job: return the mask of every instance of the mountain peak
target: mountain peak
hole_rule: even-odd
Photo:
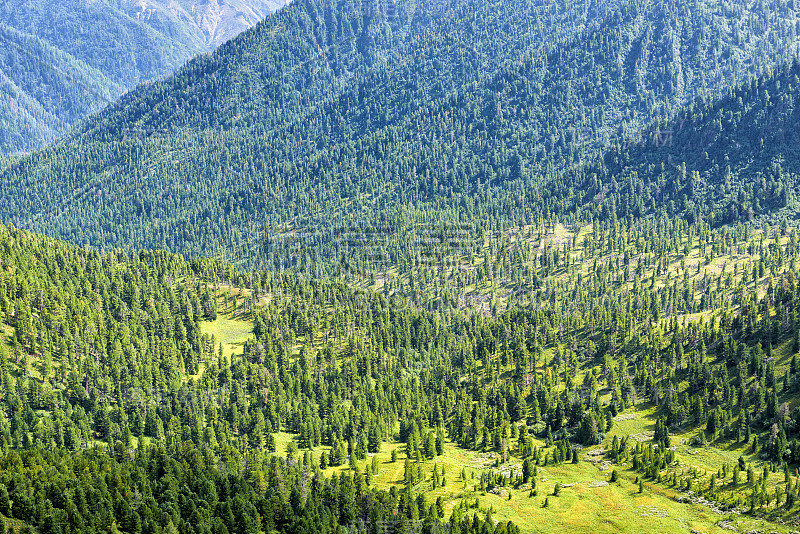
[[[150,22],[153,16],[165,15],[174,17],[196,30],[202,36],[207,47],[211,49],[229,40],[258,22],[271,13],[287,4],[288,0],[143,0],[127,0],[126,11],[141,21]]]

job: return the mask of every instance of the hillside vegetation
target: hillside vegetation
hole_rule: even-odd
[[[165,252],[100,253],[3,226],[0,319],[3,325],[0,442],[6,464],[0,489],[0,512],[14,525],[31,524],[42,532],[117,528],[123,532],[189,531],[189,511],[167,512],[170,502],[192,502],[212,530],[304,532],[379,520],[395,509],[410,521],[446,520],[469,532],[494,519],[500,532],[534,528],[542,521],[566,527],[582,503],[625,497],[624,509],[614,516],[621,524],[656,510],[706,528],[725,520],[752,527],[754,515],[787,522],[796,514],[800,449],[797,443],[798,331],[797,232],[775,228],[732,233],[709,244],[706,231],[665,226],[664,234],[612,227],[583,231],[584,246],[574,254],[592,254],[598,263],[593,272],[569,271],[570,259],[542,279],[559,290],[542,294],[534,306],[499,311],[496,317],[433,314],[369,291],[261,271],[246,273],[210,259],[187,261]],[[687,264],[645,268],[649,251],[683,244]],[[357,496],[333,503],[321,496],[343,483]],[[698,279],[693,257],[706,257],[704,278]],[[610,517],[601,506],[586,521]],[[183,480],[184,491],[169,494],[170,485]],[[266,505],[290,507],[278,514],[266,511]],[[565,281],[586,276],[572,291]],[[78,474],[77,465],[87,465],[91,478]],[[599,288],[611,285],[619,290],[605,295]],[[718,265],[732,263],[733,274]]]
[[[199,57],[167,80],[131,92],[56,145],[24,159],[2,174],[4,189],[1,216],[19,226],[97,247],[165,248],[190,255],[211,255],[256,265],[275,227],[290,224],[322,231],[362,224],[408,228],[417,223],[502,221],[526,225],[549,212],[576,208],[568,190],[548,199],[545,184],[556,183],[562,170],[590,159],[607,147],[603,136],[625,140],[657,118],[668,116],[699,96],[723,94],[731,80],[745,78],[794,54],[795,14],[785,3],[705,2],[580,2],[562,6],[532,2],[398,2],[373,10],[368,5],[301,0],[207,56]]]
[[[716,227],[734,223],[758,220],[778,224],[782,219],[791,220],[797,219],[797,140],[796,127],[799,111],[794,103],[800,88],[800,64],[796,58],[792,63],[731,88],[719,99],[701,100],[682,110],[669,119],[655,124],[643,132],[638,142],[608,152],[601,161],[581,167],[549,183],[544,195],[554,211],[577,212],[600,218],[611,216],[631,220],[658,213],[681,216],[690,222],[703,220]]]
[[[0,533],[327,533],[514,534],[520,532],[794,532],[800,507],[800,230],[796,222],[795,94],[800,88],[793,2],[596,2],[371,2],[298,1],[157,83],[139,87],[38,153],[0,158],[0,233]],[[55,54],[44,41],[29,41],[42,54]]]

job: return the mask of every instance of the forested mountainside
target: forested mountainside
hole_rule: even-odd
[[[274,229],[261,248],[266,265],[274,269],[294,269],[311,276],[329,276],[378,290],[387,295],[406,295],[419,306],[440,310],[458,309],[495,312],[532,301],[532,293],[543,280],[537,269],[569,261],[569,253],[558,246],[581,241],[597,224],[621,221],[624,226],[648,233],[665,218],[680,227],[707,226],[722,232],[708,241],[725,240],[724,227],[742,224],[794,226],[798,216],[797,193],[797,125],[800,120],[795,104],[800,72],[798,60],[734,88],[718,99],[702,99],[642,131],[634,140],[608,150],[603,157],[543,180],[537,187],[515,187],[481,205],[480,200],[470,199],[448,213],[453,219],[413,225],[401,232],[393,220],[373,225],[336,226],[328,230],[302,225]],[[602,287],[612,297],[618,286]],[[469,219],[487,211],[489,215],[480,220]]]
[[[283,4],[283,0],[244,0],[189,2],[106,0],[91,2],[83,0],[67,0],[55,3],[42,0],[9,0],[0,5],[1,76],[0,99],[4,109],[0,109],[0,150],[6,153],[33,150],[54,139],[82,119],[114,100],[124,91],[142,82],[168,75],[193,56],[208,51],[253,25]]]
[[[790,522],[797,512],[800,418],[796,404],[800,380],[797,264],[800,242],[797,231],[770,227],[717,232],[707,225],[689,227],[666,220],[641,228],[599,223],[579,240],[566,240],[535,271],[542,284],[530,292],[536,303],[487,317],[429,313],[370,291],[264,271],[242,272],[212,259],[187,260],[165,252],[98,252],[9,227],[0,227],[0,521],[13,528],[34,527],[39,532],[331,532],[413,528],[420,532],[460,532],[513,532],[565,526],[563,515],[583,508],[582,525],[635,516],[636,496],[647,490],[649,501],[708,525],[728,517],[743,529],[759,518]],[[713,508],[699,518],[680,499],[700,499]],[[609,498],[620,504],[613,510],[600,506]]]
[[[660,532],[791,531],[800,525],[800,235],[796,223],[795,94],[800,86],[794,2],[550,2],[522,1],[367,2],[299,0],[163,80],[134,89],[53,145],[29,155],[0,156],[0,300],[0,533],[377,533]],[[42,35],[0,18],[6,42],[19,44],[28,67],[3,83],[18,104],[47,56],[66,111],[87,104],[67,81],[101,95],[104,70],[86,58],[114,65],[118,43],[99,30],[110,48],[102,55],[84,34],[79,14],[110,6],[109,16],[166,29],[192,6],[177,1],[162,12],[157,5],[87,4],[64,14],[64,28],[81,35],[68,55]],[[223,4],[194,5],[207,39]],[[19,114],[18,124],[32,130],[39,107],[36,114]],[[20,66],[13,53],[0,52],[1,65]]]
[[[101,254],[2,226],[0,284],[2,384],[0,518],[4,525],[33,525],[40,532],[324,532],[340,532],[338,525],[419,523],[418,531],[436,532],[443,514],[417,490],[399,485],[389,492],[372,488],[360,469],[335,475],[317,455],[290,453],[286,460],[275,457],[275,434],[283,429],[314,428],[299,446],[359,438],[359,448],[369,432],[371,448],[393,435],[397,420],[426,405],[435,385],[419,353],[445,342],[430,337],[438,329],[436,318],[342,286],[313,283],[261,273],[243,274],[210,260],[188,262],[169,253]],[[246,355],[227,355],[214,338],[202,332],[201,322],[226,310],[229,301],[255,318],[256,340],[247,344]],[[391,355],[392,372],[379,384],[374,373],[356,373],[357,350],[390,332],[400,333],[401,353]],[[471,513],[448,518],[454,532],[518,532],[515,526]],[[220,283],[251,287],[243,304],[233,292],[220,291]],[[306,336],[299,359],[285,336]],[[386,316],[377,323],[361,317],[369,309]],[[334,323],[316,321],[323,315]]]
[[[741,79],[792,54],[797,21],[791,6],[782,2],[581,2],[562,6],[532,2],[397,2],[372,9],[371,4],[307,0],[295,3],[209,55],[198,58],[170,78],[132,92],[54,146],[24,158],[3,173],[2,217],[17,225],[74,241],[104,247],[161,247],[195,256],[203,253],[245,261],[264,254],[264,243],[276,226],[290,224],[314,230],[358,224],[387,224],[395,228],[432,220],[529,222],[545,212],[537,196],[545,180],[605,149],[604,137],[625,139],[657,117],[666,116],[699,95],[723,93],[729,80]]]
[[[701,100],[643,131],[637,142],[610,151],[598,162],[576,168],[543,187],[543,204],[556,213],[582,213],[590,218],[618,217],[632,220],[658,212],[680,215],[689,221],[705,220],[715,226],[761,219],[777,224],[783,219],[794,220],[798,217],[797,133],[800,111],[795,102],[800,91],[800,62],[796,61],[730,89],[719,99]]]

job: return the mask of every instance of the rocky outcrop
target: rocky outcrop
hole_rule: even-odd
[[[211,49],[234,37],[289,2],[285,0],[131,0],[128,10],[139,20],[150,21],[154,14],[166,14],[179,20],[196,31],[201,35],[206,46]]]

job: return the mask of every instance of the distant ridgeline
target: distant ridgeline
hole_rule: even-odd
[[[181,2],[118,0],[63,0],[56,2],[44,0],[5,0],[0,7],[0,152],[9,153],[34,150],[53,140],[85,117],[116,99],[122,92],[143,82],[170,74],[193,56],[205,52],[257,22],[284,2],[280,0],[224,0],[220,2]]]
[[[485,228],[524,224],[557,214],[605,214],[612,202],[599,202],[605,191],[625,186],[581,170],[560,179],[563,172],[629,140],[659,117],[669,116],[701,95],[724,95],[729,84],[792,57],[796,28],[794,11],[781,2],[571,2],[566,5],[499,1],[392,2],[379,4],[299,0],[209,55],[198,57],[169,78],[133,91],[52,146],[24,158],[1,173],[0,218],[22,227],[101,248],[164,248],[190,256],[209,255],[258,266],[273,260],[276,236],[301,232],[320,237],[302,244],[328,260],[348,251],[328,246],[330,233],[346,234],[359,227],[394,234],[392,247],[402,250],[417,237],[417,225],[464,224]],[[675,167],[687,159],[687,182],[693,174],[692,154],[679,152],[687,132],[673,130],[671,147]],[[776,189],[763,192],[759,185],[754,215],[779,206],[781,194]],[[699,213],[711,196],[699,185],[691,206],[675,191],[677,209]],[[638,213],[657,212],[664,194],[643,195]],[[633,212],[640,198],[614,200],[614,213]],[[743,180],[751,176],[733,167],[731,172]],[[652,148],[649,163],[662,153]],[[728,120],[705,115],[703,121]]]
[[[38,148],[44,139],[52,139],[80,119],[116,97],[120,92],[120,86],[96,69],[37,38],[17,31],[0,22],[0,128],[0,152],[7,153]]]

